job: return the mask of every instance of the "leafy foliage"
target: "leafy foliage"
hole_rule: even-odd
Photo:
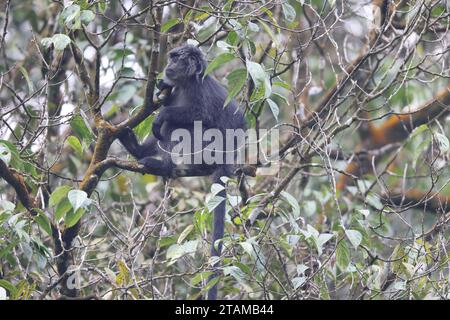
[[[29,1],[5,1],[1,3],[0,40],[0,167],[0,299],[54,299],[64,294],[57,271],[64,254],[71,254],[69,270],[84,297],[92,294],[102,299],[197,299],[218,283],[220,297],[231,299],[449,299],[449,231],[450,191],[449,94],[448,5],[443,1],[393,1],[385,13],[381,2],[287,0],[271,2],[191,1],[175,6],[166,1],[132,2],[76,0],[67,2]],[[257,177],[233,177],[226,180],[227,198],[218,195],[224,188],[201,178],[167,180],[109,167],[109,160],[129,159],[117,141],[118,125],[145,112],[153,77],[161,78],[167,50],[186,42],[200,45],[209,63],[204,75],[215,76],[227,89],[226,105],[235,98],[245,112],[250,129],[280,130],[280,157],[273,160],[264,145],[267,131],[256,138],[260,148],[247,156],[259,159]],[[210,257],[212,210],[226,202],[225,237],[220,240],[225,250],[221,257]],[[148,112],[133,129],[141,141],[150,135],[155,115]],[[72,243],[60,242],[68,230],[76,232]],[[68,248],[58,255],[57,246],[62,243]],[[218,264],[220,276],[210,280]],[[274,167],[270,176],[260,173]]]

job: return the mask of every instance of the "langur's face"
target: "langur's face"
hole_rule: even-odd
[[[190,45],[187,45],[182,47],[171,50],[168,55],[168,64],[165,70],[165,74],[166,78],[175,83],[179,85],[189,81],[200,79],[205,69],[206,63],[200,50],[200,49]]]

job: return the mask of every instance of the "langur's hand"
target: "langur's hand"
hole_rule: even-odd
[[[164,79],[160,79],[156,85],[156,86],[159,90],[160,92],[168,88],[172,89],[173,85],[163,78]]]
[[[130,127],[126,127],[119,133],[118,138],[121,140],[127,140],[131,137],[135,136],[133,131]]]
[[[161,111],[153,122],[152,125],[152,131],[155,138],[159,140],[163,140],[163,138],[161,134],[161,129],[163,124],[166,119],[165,118],[165,114],[164,110],[166,109],[162,109]]]
[[[162,79],[157,83],[156,88],[157,86],[158,90],[156,93],[156,96],[153,103],[161,105],[165,105],[167,100],[171,93],[173,86],[167,82]]]

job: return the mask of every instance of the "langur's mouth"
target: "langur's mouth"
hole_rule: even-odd
[[[175,79],[176,72],[171,69],[167,69],[165,72],[166,77],[170,79],[168,80],[175,80],[174,77]]]

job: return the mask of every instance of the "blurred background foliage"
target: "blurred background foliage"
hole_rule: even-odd
[[[93,178],[91,168],[99,162],[93,151],[107,149],[103,157],[129,158],[115,138],[101,140],[105,121],[114,127],[142,111],[149,75],[162,73],[168,50],[184,43],[199,44],[209,63],[208,73],[213,74],[239,102],[252,129],[280,129],[280,157],[275,174],[246,177],[247,200],[236,177],[228,181],[227,217],[218,296],[229,299],[449,299],[449,234],[447,227],[450,218],[449,121],[450,2],[441,0],[408,1],[194,0],[179,1],[97,0],[60,1],[0,0],[0,299],[56,299],[62,295],[61,280],[72,282],[81,297],[104,299],[198,299],[207,291],[212,262],[209,253],[214,196],[209,178],[184,178],[172,180],[112,168]],[[63,278],[57,244],[75,226],[81,226],[68,249],[71,278]],[[134,129],[141,140],[151,134],[152,114]],[[160,51],[156,65],[151,65],[151,51]]]

